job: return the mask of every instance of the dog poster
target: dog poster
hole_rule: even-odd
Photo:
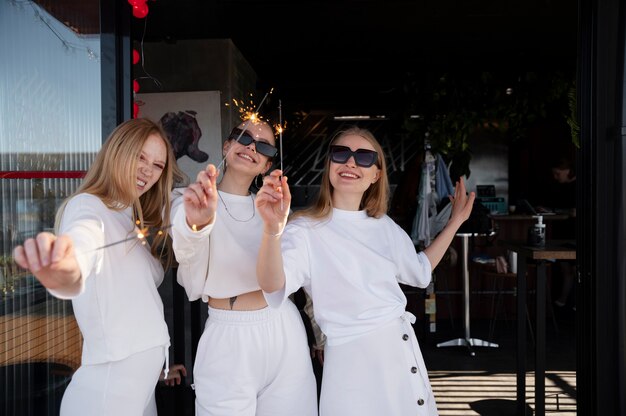
[[[139,112],[138,117],[144,117],[161,123],[172,145],[178,165],[189,178],[193,182],[199,171],[205,168],[209,162],[216,166],[220,163],[222,155],[221,110],[221,95],[219,91],[198,91],[196,92],[178,92],[137,94],[135,98],[139,105]]]

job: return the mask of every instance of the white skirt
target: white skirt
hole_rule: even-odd
[[[372,416],[391,415],[396,416],[437,415],[436,404],[422,355],[411,323],[415,321],[415,317],[407,311],[403,317],[394,320],[388,324],[347,343],[333,346],[327,345],[325,349],[325,357],[320,404],[320,416]]]

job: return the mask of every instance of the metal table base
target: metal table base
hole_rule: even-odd
[[[471,356],[476,356],[473,347],[488,347],[499,348],[498,344],[475,338],[470,337],[470,298],[469,275],[468,261],[469,251],[469,237],[475,235],[471,233],[459,233],[455,235],[462,238],[462,243],[463,275],[464,314],[464,338],[457,338],[437,344],[437,347],[446,347],[463,346],[468,348]]]

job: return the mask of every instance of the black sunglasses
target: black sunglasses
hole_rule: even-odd
[[[253,138],[251,134],[247,131],[242,132],[242,130],[238,128],[234,128],[227,140],[235,140],[244,146],[247,146],[254,142],[256,151],[261,154],[270,158],[274,157],[278,151],[278,149],[268,143],[262,141],[258,141]]]
[[[330,145],[330,158],[332,162],[343,164],[347,162],[352,156],[357,166],[368,168],[375,164],[378,158],[378,153],[372,150],[359,148],[353,152],[348,146],[334,145]]]

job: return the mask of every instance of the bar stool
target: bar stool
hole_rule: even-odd
[[[510,295],[517,296],[517,289],[515,286],[513,289],[505,290],[505,283],[509,278],[515,283],[516,275],[517,274],[508,272],[504,273],[498,273],[497,271],[487,270],[482,271],[483,276],[493,281],[492,289],[489,330],[489,339],[493,339],[499,315],[501,308],[506,322],[507,319],[506,308],[504,304],[504,295]],[[530,318],[528,307],[526,305],[526,318],[531,337],[534,343],[533,327]]]
[[[484,276],[493,279],[493,293],[492,298],[489,331],[489,339],[493,339],[493,337],[500,310],[501,308],[506,318],[506,309],[503,304],[504,303],[503,296],[509,294],[517,297],[517,289],[515,286],[513,290],[504,290],[504,283],[510,278],[514,283],[516,280],[516,274],[508,272],[506,273],[499,273],[493,270],[486,270],[482,272]],[[559,332],[558,325],[556,321],[554,310],[552,305],[549,286],[548,284],[546,299],[556,334]],[[526,317],[528,326],[532,341],[534,342],[534,334],[529,312],[528,305],[526,305]]]

